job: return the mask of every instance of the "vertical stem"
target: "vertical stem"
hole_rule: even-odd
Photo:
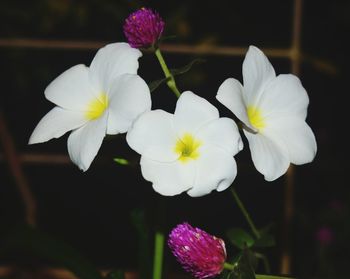
[[[153,279],[161,279],[162,277],[163,254],[164,244],[164,234],[160,231],[156,231],[155,236],[154,256],[153,275]]]
[[[260,234],[258,230],[256,228],[248,212],[244,206],[242,202],[238,196],[238,195],[233,187],[231,185],[231,191],[235,200],[237,204],[247,221],[253,233],[258,240],[260,238]]]
[[[174,78],[166,64],[161,52],[159,48],[156,48],[155,50],[155,54],[159,62],[164,73],[166,78],[168,78],[167,84],[170,89],[174,92],[177,97],[179,97],[181,94],[176,85],[175,79]]]

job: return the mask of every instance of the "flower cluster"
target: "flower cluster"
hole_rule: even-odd
[[[71,67],[50,83],[45,90],[45,97],[56,106],[43,117],[34,130],[29,140],[29,144],[40,143],[59,137],[71,130],[68,140],[68,152],[72,161],[83,171],[87,171],[97,154],[105,135],[126,134],[126,141],[130,148],[140,155],[141,172],[144,179],[152,183],[154,190],[162,195],[171,196],[185,192],[193,198],[209,194],[214,190],[223,191],[231,185],[237,174],[237,167],[235,157],[243,148],[243,143],[238,125],[232,118],[220,117],[219,110],[205,99],[190,91],[180,92],[177,88],[175,82],[160,53],[158,42],[164,31],[164,22],[158,14],[150,9],[143,8],[129,15],[125,22],[124,33],[128,41],[109,44],[98,50],[89,67],[82,64]],[[231,111],[241,123],[242,133],[247,138],[253,164],[264,177],[266,181],[273,181],[285,174],[290,164],[300,165],[311,162],[316,155],[317,147],[315,136],[306,121],[309,98],[298,77],[291,74],[276,75],[274,68],[261,50],[254,46],[249,46],[242,66],[243,76],[243,85],[235,78],[225,79],[216,92],[216,99]],[[188,271],[192,272],[196,278],[209,278],[222,272],[226,258],[225,244],[221,240],[185,223],[178,226],[171,232],[168,243],[175,255]],[[170,88],[179,96],[174,113],[167,112],[161,109],[152,110],[152,100],[149,87],[138,74],[139,60],[142,54],[139,48],[151,48],[155,51],[167,79],[172,81]]]
[[[224,267],[226,259],[226,253],[225,244],[223,240],[207,233],[199,228],[194,228],[186,222],[178,225],[171,231],[168,241],[168,244],[175,256],[188,272],[192,273],[197,278],[210,278],[220,274]]]

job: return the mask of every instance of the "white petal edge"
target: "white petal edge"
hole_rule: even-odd
[[[108,106],[109,115],[107,129],[107,134],[114,134],[127,132],[137,117],[146,111],[151,110],[151,98],[149,88],[144,80],[137,75],[124,74],[115,78],[115,79],[108,93],[109,99],[109,108]]]
[[[233,120],[229,118],[220,118],[210,122],[206,125],[202,126],[202,128],[196,133],[195,137],[201,140],[205,146],[215,146],[220,148],[228,154],[233,156],[243,149],[243,143],[237,126]]]
[[[315,137],[313,132],[306,122],[302,119],[294,117],[285,117],[283,118],[275,118],[269,125],[265,132],[266,136],[273,138],[279,138],[279,141],[284,142],[288,150],[291,163],[298,165],[309,163],[315,158],[317,150],[317,145]]]
[[[261,97],[259,102],[258,107],[264,112],[265,116],[272,117],[276,118],[284,116],[296,116],[301,118],[305,120],[307,115],[307,109],[309,102],[309,98],[307,93],[300,81],[299,78],[294,75],[290,74],[283,74],[276,77],[265,89]]]
[[[73,130],[82,126],[88,121],[81,112],[66,110],[59,107],[55,107],[45,115],[39,122],[33,131],[29,139],[29,144],[33,144],[45,142],[53,138],[59,138],[67,132]]]
[[[250,123],[247,113],[246,106],[243,99],[244,90],[240,82],[233,78],[228,78],[220,85],[216,98],[219,102],[225,106],[241,121],[248,127],[253,131],[257,131]]]
[[[242,68],[243,76],[244,95],[243,96],[246,106],[255,105],[258,101],[262,92],[267,84],[276,77],[276,75],[273,67],[265,55],[261,50],[254,46],[249,46],[249,48],[244,59]]]
[[[104,138],[106,134],[107,120],[107,114],[104,114],[103,116],[93,121],[91,121],[82,127],[78,129],[73,131],[68,138],[68,152],[72,161],[82,170],[85,171],[89,168],[93,160],[97,154],[100,148]]]
[[[187,91],[182,93],[177,102],[174,115],[174,125],[175,129],[180,137],[187,132],[194,132],[202,126],[207,123],[215,119],[219,119],[219,112],[215,106],[214,106],[205,99],[189,91]]]
[[[134,123],[131,129],[127,132],[126,139],[129,146],[138,153],[147,157],[155,161],[164,162],[173,162],[180,156],[174,152],[174,150],[177,139],[173,126],[173,115],[162,110],[159,109],[143,113]]]
[[[115,78],[120,75],[125,74],[136,74],[139,66],[138,59],[142,56],[142,52],[126,43],[111,43],[113,44],[108,44],[98,50],[90,65],[90,78],[93,84],[101,91],[107,91]]]
[[[253,134],[244,130],[244,133],[248,141],[251,154],[252,160],[256,169],[262,174],[263,174],[266,181],[271,181],[275,180],[284,174],[287,170],[290,164],[289,153],[284,144],[279,142],[278,143],[278,139],[271,139],[263,135],[259,134]]]
[[[89,102],[93,99],[96,94],[95,90],[91,85],[89,78],[89,69],[84,65],[80,64],[70,68],[61,74],[50,83],[46,88],[44,93],[46,98],[50,101],[59,106],[66,109],[76,110],[81,111],[85,110]]]
[[[185,191],[189,190],[192,186],[194,181],[195,175],[195,165],[190,163],[182,164],[178,162],[168,163],[162,163],[154,161],[142,156],[140,164],[143,177],[148,181],[152,182],[152,186],[155,191],[160,194],[166,196],[172,196],[180,194]]]
[[[221,149],[216,147],[209,147],[202,151],[200,157],[196,161],[196,178],[195,182],[194,187],[186,192],[192,197],[198,197],[206,195],[212,192],[213,190],[222,191],[226,189],[231,185],[235,178],[237,174],[237,166],[234,158]]]

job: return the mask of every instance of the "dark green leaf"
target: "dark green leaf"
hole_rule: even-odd
[[[178,75],[183,74],[189,71],[195,63],[201,63],[205,62],[205,60],[200,58],[196,59],[195,59],[188,64],[183,67],[176,69],[170,69],[170,71],[174,77],[175,76]]]
[[[113,271],[109,272],[105,278],[108,279],[125,279],[125,275],[124,271],[120,270],[116,270],[118,271]]]
[[[4,257],[20,255],[24,255],[30,260],[34,258],[49,262],[54,265],[67,268],[71,271],[80,279],[102,279],[100,272],[86,259],[77,251],[64,242],[49,235],[39,230],[25,224],[21,224],[9,229],[6,234],[1,236],[0,249],[0,255]]]
[[[152,92],[156,89],[162,84],[168,81],[171,78],[167,77],[169,78],[164,78],[156,80],[153,81],[148,84],[148,86],[150,90],[150,92]]]
[[[233,229],[229,229],[226,234],[231,243],[237,247],[242,250],[247,247],[251,247],[254,243],[254,240],[252,236],[247,232],[241,228],[231,228]]]
[[[254,246],[255,247],[272,247],[276,245],[274,236],[268,233],[264,233],[266,234],[261,234],[260,238],[255,241]]]

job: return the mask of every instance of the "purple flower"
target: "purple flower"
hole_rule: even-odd
[[[150,9],[143,7],[130,15],[125,21],[124,28],[124,33],[126,37],[128,42],[132,47],[137,48],[147,48],[152,46],[158,41],[161,36],[164,29],[165,24],[163,20],[158,13]]]
[[[226,256],[225,244],[223,240],[207,233],[199,228],[194,228],[186,222],[176,226],[169,235],[168,244],[176,258],[183,266],[185,270],[193,274],[194,278],[211,278],[221,273],[224,267]]]
[[[316,238],[319,243],[324,246],[327,246],[333,242],[334,236],[333,232],[331,228],[325,226],[320,228],[316,231]]]

